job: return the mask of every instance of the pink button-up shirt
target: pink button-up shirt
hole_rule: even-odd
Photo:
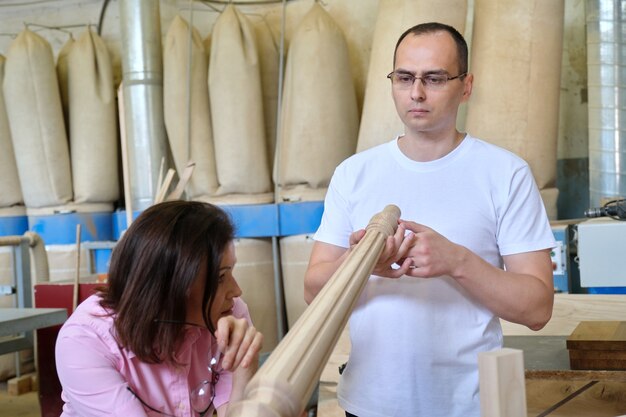
[[[149,364],[141,361],[130,351],[119,346],[112,334],[114,321],[99,304],[100,296],[94,295],[83,302],[65,323],[59,333],[56,345],[56,360],[57,372],[63,388],[62,397],[64,404],[62,417],[115,416],[131,417],[140,416],[163,416],[144,407],[136,397],[128,390],[127,385],[146,403],[156,409],[175,416],[193,416],[197,415],[191,407],[190,391],[206,379],[210,379],[208,369],[209,358],[215,355],[216,340],[206,328],[188,326],[183,344],[176,354],[177,361],[182,365],[162,364]],[[214,404],[216,408],[227,402],[231,393],[232,376],[230,372],[222,371],[216,389]],[[236,298],[233,313],[238,318],[244,317],[251,322],[247,306],[241,299]]]

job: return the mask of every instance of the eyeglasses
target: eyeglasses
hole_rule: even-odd
[[[204,380],[196,387],[190,391],[190,398],[192,407],[199,415],[201,417],[205,416],[212,407],[215,396],[215,389],[220,377],[221,367],[221,352],[216,359],[216,357],[211,358],[208,369],[210,376],[210,380]]]
[[[446,83],[449,81],[457,79],[461,79],[467,75],[467,72],[458,75],[453,77],[449,77],[445,74],[428,74],[418,77],[410,73],[404,72],[394,72],[388,73],[387,78],[391,80],[394,87],[400,89],[411,89],[416,79],[420,80],[425,88],[432,90],[439,90],[445,87]]]
[[[221,353],[216,357],[212,357],[209,362],[208,368],[210,379],[204,380],[190,391],[190,400],[193,411],[197,413],[199,417],[205,417],[213,408],[213,402],[215,398],[216,390],[216,386],[219,380],[221,371]],[[140,398],[136,392],[127,386],[128,391],[135,396],[144,407],[159,414],[170,417],[176,417],[172,414],[169,414],[153,407]]]

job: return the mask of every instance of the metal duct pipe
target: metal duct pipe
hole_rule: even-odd
[[[586,14],[588,81],[589,150],[590,198],[590,205],[594,207],[602,205],[606,198],[626,197],[626,0],[586,0]]]
[[[163,70],[159,2],[154,0],[120,0],[120,20],[122,43],[122,57],[125,127],[128,151],[128,168],[132,205],[132,209],[141,211],[152,205],[158,184],[159,172],[162,159],[165,155],[167,146],[163,111]]]

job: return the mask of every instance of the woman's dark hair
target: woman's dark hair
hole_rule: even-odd
[[[142,212],[120,239],[112,253],[108,277],[108,285],[103,291],[101,305],[110,310],[114,316],[115,330],[118,343],[130,350],[141,360],[150,363],[175,362],[174,353],[183,333],[187,301],[190,289],[202,266],[206,262],[207,274],[202,306],[206,325],[213,333],[214,329],[209,313],[218,284],[219,272],[222,255],[227,246],[234,238],[234,227],[228,215],[218,207],[202,202],[171,201],[155,205]]]
[[[432,33],[441,32],[445,32],[449,33],[455,42],[457,47],[459,74],[465,74],[468,70],[468,46],[463,36],[453,27],[442,23],[434,22],[429,22],[416,25],[405,31],[399,38],[395,47],[393,61],[393,68],[395,69],[397,50],[400,44],[405,37],[410,34],[416,36]]]

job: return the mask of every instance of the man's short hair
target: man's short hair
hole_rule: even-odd
[[[457,47],[459,70],[459,75],[468,72],[468,47],[464,38],[458,30],[451,26],[437,22],[429,22],[427,23],[422,23],[414,26],[405,31],[399,38],[395,47],[393,61],[393,67],[395,68],[396,55],[398,47],[405,37],[410,34],[415,36],[432,33],[441,32],[446,32],[450,34],[455,42]]]

